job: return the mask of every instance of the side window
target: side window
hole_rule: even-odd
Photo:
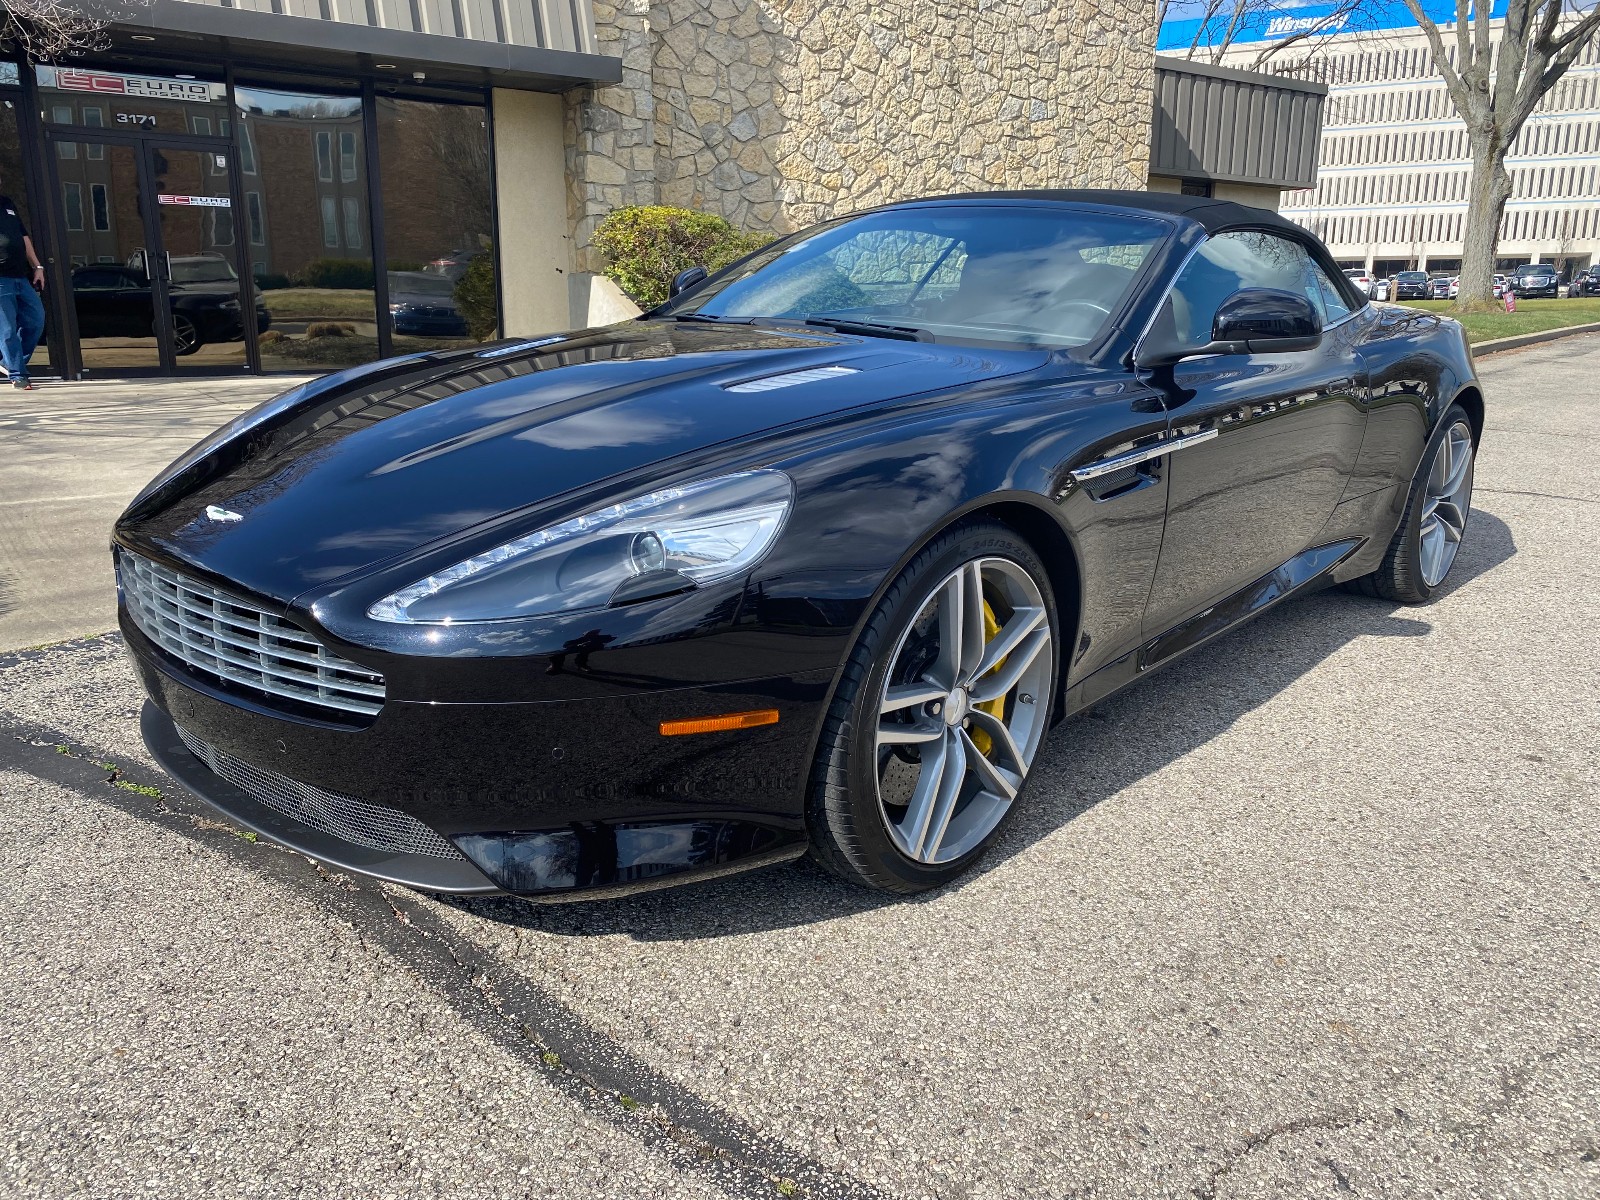
[[[1302,246],[1286,238],[1256,230],[1221,233],[1208,238],[1180,272],[1167,303],[1179,343],[1185,347],[1201,346],[1210,341],[1215,315],[1223,300],[1245,287],[1273,288],[1307,295],[1320,315],[1328,311],[1319,286],[1311,273],[1316,265]]]
[[[1324,324],[1331,324],[1348,315],[1352,310],[1339,288],[1316,261],[1307,257],[1311,276],[1322,296],[1320,307],[1323,314]]]

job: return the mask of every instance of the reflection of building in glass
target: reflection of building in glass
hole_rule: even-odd
[[[1284,197],[1283,215],[1319,233],[1342,264],[1362,266],[1382,277],[1405,268],[1459,269],[1470,171],[1465,125],[1454,111],[1420,29],[1333,36],[1303,74],[1330,85],[1316,187]],[[1527,122],[1506,164],[1514,186],[1500,234],[1501,268],[1532,261],[1554,262],[1564,271],[1600,261],[1600,44],[1591,43]],[[1259,43],[1229,49],[1227,62],[1249,62],[1260,51]],[[1453,28],[1444,37],[1453,63],[1455,54]]]
[[[323,259],[370,261],[371,241],[363,141],[363,120],[360,99],[305,96],[243,88],[238,91],[246,233],[251,270],[258,276],[276,275],[299,281],[311,264]]]

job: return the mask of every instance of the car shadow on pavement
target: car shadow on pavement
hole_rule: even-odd
[[[897,898],[854,887],[832,877],[809,860],[717,880],[618,899],[541,906],[514,899],[438,898],[485,920],[571,937],[625,935],[638,940],[686,940],[743,934],[837,919],[892,904],[931,903],[990,873],[1092,807],[1212,740],[1351,642],[1364,637],[1422,637],[1432,632],[1427,606],[1411,607],[1331,589],[1286,603],[1234,633],[1204,647],[1147,680],[1056,727],[1036,761],[1021,807],[976,869],[949,886],[917,897]],[[1517,552],[1511,529],[1495,515],[1475,509],[1457,563],[1437,600],[1470,587]]]

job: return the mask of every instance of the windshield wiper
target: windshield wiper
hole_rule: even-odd
[[[695,312],[696,313],[673,314],[673,319],[679,321],[687,321],[711,323],[744,324],[751,324],[758,318],[737,318],[707,314]]]
[[[845,334],[856,334],[922,342],[930,342],[934,340],[929,330],[913,326],[902,326],[843,318],[813,318],[806,319],[805,324],[824,327]]]

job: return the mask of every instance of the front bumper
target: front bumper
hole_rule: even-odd
[[[163,766],[185,786],[240,825],[333,866],[433,892],[506,893],[547,900],[632,892],[792,859],[805,851],[804,794],[831,673],[660,691],[606,699],[490,704],[389,702],[368,727],[356,729],[292,718],[226,694],[149,642],[126,618],[123,631],[137,673],[151,700],[141,721],[146,743]],[[398,853],[342,837],[325,821],[280,796],[311,790],[421,826],[447,843],[460,858]],[[779,724],[735,732],[663,737],[661,722],[755,708],[777,708]],[[178,728],[248,784],[244,788],[207,766],[186,743]],[[263,804],[263,785],[280,798]]]

